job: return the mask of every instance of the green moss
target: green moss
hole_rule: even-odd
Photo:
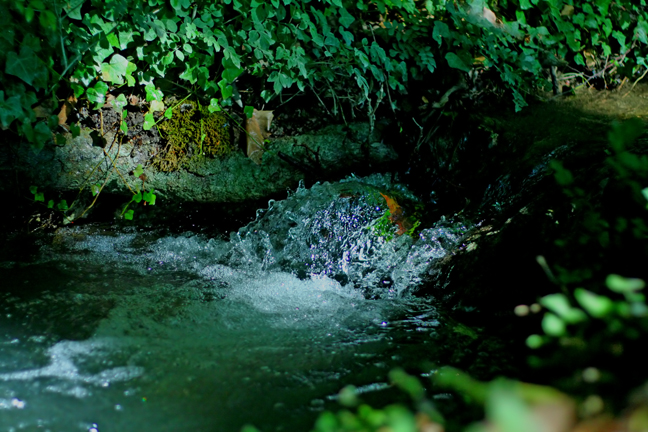
[[[153,164],[158,170],[168,172],[186,168],[194,167],[210,157],[223,157],[229,155],[234,149],[231,139],[226,115],[220,112],[210,113],[207,108],[194,101],[185,101],[173,109],[173,116],[160,125],[161,134],[168,143],[153,160]]]

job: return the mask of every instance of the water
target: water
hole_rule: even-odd
[[[412,296],[447,250],[460,242],[465,226],[442,224],[424,231],[415,240],[405,234],[389,240],[374,227],[386,207],[371,179],[362,183],[352,181],[301,188],[285,201],[271,202],[269,208],[258,212],[257,219],[225,240],[189,233],[173,236],[129,228],[116,230],[93,226],[66,228],[52,235],[32,262],[0,262],[0,431],[234,431],[249,423],[263,430],[308,430],[321,410],[334,406],[336,393],[346,384],[354,384],[375,400],[387,399],[386,375],[393,366],[420,365],[421,360],[435,355],[434,333],[441,326],[432,303]]]

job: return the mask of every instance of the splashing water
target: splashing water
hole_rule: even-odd
[[[415,240],[405,235],[387,241],[372,229],[386,207],[378,191],[396,187],[376,178],[300,188],[286,200],[271,202],[268,209],[258,212],[256,220],[232,235],[228,241],[191,234],[164,237],[132,228],[117,232],[93,226],[66,228],[55,234],[33,263],[0,262],[0,278],[5,282],[0,297],[0,430],[131,431],[239,430],[244,423],[254,423],[264,430],[304,430],[340,388],[349,383],[380,393],[386,373],[410,354],[411,359],[433,353],[431,334],[438,324],[433,307],[427,301],[411,297],[433,269],[434,263],[459,243],[466,227],[443,224],[423,230]]]

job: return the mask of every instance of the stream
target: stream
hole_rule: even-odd
[[[386,381],[389,370],[398,366],[421,367],[421,361],[434,361],[438,348],[434,337],[444,325],[431,300],[413,296],[434,270],[434,264],[460,243],[468,226],[443,221],[412,236],[389,236],[375,227],[387,207],[379,190],[398,190],[405,197],[407,190],[377,175],[360,181],[355,179],[300,188],[283,201],[271,201],[251,223],[226,237],[192,233],[173,235],[135,227],[116,228],[98,224],[64,227],[49,235],[32,261],[0,261],[0,431],[236,431],[248,423],[264,431],[309,430],[323,409],[335,409],[338,390],[354,384],[362,396],[378,404],[394,392]]]

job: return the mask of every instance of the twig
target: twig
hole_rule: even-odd
[[[631,88],[623,97],[625,97],[633,91],[638,82],[642,80],[648,73],[648,68],[646,68],[646,70],[633,84]]]

